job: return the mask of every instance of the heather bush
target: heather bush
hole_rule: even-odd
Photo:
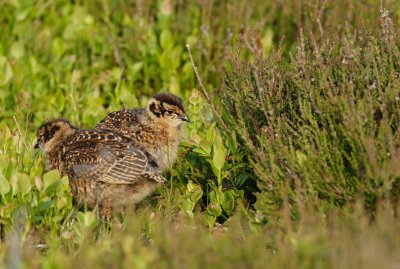
[[[250,157],[260,191],[255,207],[267,216],[282,207],[285,201],[291,203],[294,215],[300,202],[329,207],[351,203],[357,198],[363,198],[371,214],[378,203],[388,199],[392,201],[394,207],[398,208],[399,186],[399,162],[400,68],[399,33],[386,10],[382,10],[379,23],[363,26],[356,30],[349,30],[342,36],[323,35],[317,37],[310,32],[300,35],[296,51],[287,63],[279,48],[268,54],[262,53],[253,43],[237,50],[231,57],[231,65],[225,73],[221,99],[223,120],[225,125],[238,127],[232,129],[240,139],[243,149]],[[254,61],[242,60],[240,54],[242,50],[250,50]],[[250,35],[247,40],[253,41]]]

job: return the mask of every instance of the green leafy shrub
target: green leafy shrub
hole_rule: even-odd
[[[187,138],[183,145],[182,157],[174,167],[171,172],[171,185],[173,194],[163,196],[173,196],[181,211],[185,212],[192,221],[194,217],[194,211],[197,205],[199,210],[205,212],[205,222],[212,228],[217,220],[219,222],[224,222],[232,215],[237,204],[243,202],[244,195],[245,183],[249,167],[243,160],[243,155],[238,154],[237,145],[234,141],[230,140],[228,145],[223,139],[219,131],[215,128],[214,117],[210,109],[197,90],[193,88],[187,107],[187,111],[191,116],[191,123],[186,127]]]

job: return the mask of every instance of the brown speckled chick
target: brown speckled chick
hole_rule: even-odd
[[[62,175],[68,176],[72,193],[75,200],[81,205],[85,202],[90,208],[99,205],[101,216],[106,219],[110,218],[113,211],[120,210],[129,205],[133,206],[138,203],[148,195],[154,191],[156,187],[166,180],[161,175],[161,171],[152,156],[128,138],[105,130],[81,130],[71,125],[68,121],[60,119],[51,121],[41,126],[37,132],[37,143],[35,147],[40,147],[46,155],[47,164],[49,169],[58,169]]]
[[[185,112],[181,99],[173,94],[165,93],[160,93],[153,96],[148,102],[144,109],[129,109],[122,108],[121,110],[111,113],[96,126],[96,129],[109,130],[127,136],[141,146],[154,157],[160,169],[163,171],[171,167],[177,157],[178,147],[182,137],[181,129],[182,123],[190,121]]]

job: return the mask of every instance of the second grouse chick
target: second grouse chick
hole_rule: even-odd
[[[62,175],[68,175],[72,194],[78,204],[86,203],[90,208],[99,205],[102,217],[109,219],[111,212],[115,209],[119,210],[128,205],[135,205],[155,190],[155,188],[166,180],[161,176],[161,172],[152,156],[135,144],[129,138],[103,130],[81,130],[73,126],[68,121],[60,119],[51,121],[41,126],[37,132],[37,141],[35,148],[40,147],[46,155],[48,169],[58,169]]]
[[[96,126],[96,129],[110,130],[117,133],[127,136],[141,146],[154,157],[160,169],[163,171],[169,168],[175,161],[177,157],[178,147],[182,137],[181,127],[183,122],[188,122],[189,119],[185,112],[181,99],[173,94],[167,93],[160,93],[153,96],[148,102],[144,109],[128,109],[122,108],[121,110],[111,113]]]

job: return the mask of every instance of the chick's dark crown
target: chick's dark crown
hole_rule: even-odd
[[[160,102],[161,105],[163,106],[164,103],[170,105],[175,106],[179,109],[184,113],[186,113],[185,112],[181,98],[172,94],[166,93],[158,93],[153,96],[154,99]]]

